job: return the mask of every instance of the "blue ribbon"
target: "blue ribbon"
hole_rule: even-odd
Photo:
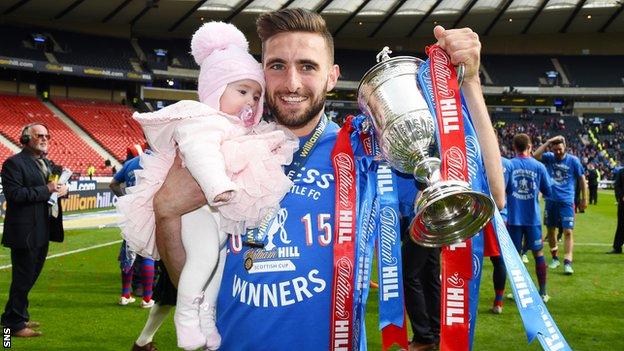
[[[468,170],[470,184],[472,189],[486,194],[490,194],[489,186],[485,174],[486,174],[479,143],[477,137],[467,105],[462,94],[462,111],[464,127]],[[473,276],[470,281],[469,290],[469,298],[471,302],[469,306],[470,332],[469,337],[471,349],[473,343],[479,297],[479,289],[482,273],[484,249],[484,232],[482,230],[472,238],[472,250]]]
[[[494,220],[494,228],[498,238],[502,254],[515,298],[516,303],[520,312],[529,343],[537,336],[544,350],[571,350],[548,311],[537,291],[511,240],[498,210],[496,210]],[[466,136],[466,145],[469,176],[472,189],[488,194],[490,193],[489,188],[485,174],[485,170],[477,137],[467,105],[462,95],[462,108],[464,125]],[[472,344],[476,319],[483,254],[483,231],[472,237],[473,261],[473,278],[470,282],[470,303],[469,307],[470,319],[470,344],[472,349]],[[431,111],[435,111],[435,107],[428,60],[419,69],[418,80],[425,99]],[[436,127],[436,136],[438,140],[437,124],[433,123]]]
[[[525,266],[521,260],[510,237],[500,213],[497,210],[494,217],[494,227],[497,235],[510,283],[518,309],[524,325],[529,344],[537,337],[543,349],[552,351],[559,350],[572,350],[560,331],[541,298]]]
[[[372,156],[365,156],[356,159],[358,174],[360,201],[359,202],[360,206],[357,216],[357,225],[356,262],[355,279],[354,322],[354,335],[353,346],[358,345],[360,350],[367,351],[365,320],[365,309],[370,287],[370,279],[375,235],[376,219],[378,211],[378,202],[376,196],[376,175],[375,171],[376,165],[373,160]]]
[[[472,189],[486,194],[490,194],[485,175],[485,169],[482,161],[480,148],[476,134],[465,101],[462,97],[462,111],[465,137],[469,182]],[[483,231],[481,231],[471,238],[472,258],[472,277],[469,282],[469,334],[470,346],[472,349],[479,296],[479,289],[481,278],[484,248],[484,236]],[[426,60],[423,65],[419,68],[418,76],[418,80],[420,87],[423,91],[423,95],[433,116],[435,116],[436,108],[430,73],[430,61]],[[437,124],[434,120],[434,125],[436,129],[436,138],[439,146],[439,133],[437,128]]]
[[[385,162],[380,162],[377,172],[377,191],[380,205],[377,230],[379,293],[379,309],[380,329],[392,324],[402,328],[404,321],[402,267],[401,256],[400,219],[396,178],[389,165]]]

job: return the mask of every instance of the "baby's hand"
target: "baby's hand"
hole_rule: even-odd
[[[214,200],[215,203],[222,202],[224,203],[229,201],[232,199],[233,195],[233,191],[226,191],[216,196]]]

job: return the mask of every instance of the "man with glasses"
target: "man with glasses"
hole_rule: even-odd
[[[23,127],[19,141],[23,146],[22,151],[8,158],[2,165],[1,178],[7,205],[3,231],[2,244],[11,249],[12,278],[8,301],[1,317],[2,325],[11,329],[11,335],[19,337],[37,337],[42,333],[33,329],[39,327],[39,323],[31,320],[28,311],[28,295],[42,270],[48,250],[49,241],[63,242],[64,235],[60,207],[58,212],[47,202],[51,194],[56,192],[60,196],[66,195],[68,191],[67,185],[60,186],[54,181],[49,180],[53,164],[45,157],[48,151],[50,135],[46,126],[40,123],[33,123]]]

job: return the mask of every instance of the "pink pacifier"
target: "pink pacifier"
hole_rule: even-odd
[[[239,117],[243,123],[245,127],[249,127],[253,126],[254,122],[254,113],[253,109],[249,106],[245,105],[241,110],[239,113]]]

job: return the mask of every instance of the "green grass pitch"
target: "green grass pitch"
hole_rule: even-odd
[[[117,306],[120,286],[120,275],[116,258],[120,244],[113,244],[53,258],[47,261],[42,274],[30,295],[30,312],[33,319],[42,322],[43,337],[31,339],[12,338],[12,349],[20,350],[129,350],[147,318],[148,311],[138,307],[138,303],[125,307]],[[574,276],[565,276],[561,267],[555,270],[548,269],[548,289],[551,299],[547,306],[562,332],[574,350],[624,350],[624,339],[621,334],[624,329],[624,255],[604,255],[610,248],[616,224],[616,208],[612,191],[600,191],[598,206],[592,206],[583,214],[578,214],[575,235]],[[519,315],[512,300],[506,300],[503,315],[493,315],[489,311],[493,297],[491,278],[491,265],[486,258],[484,265],[474,350],[541,350],[537,340],[528,346]],[[119,240],[119,230],[115,228],[67,231],[65,243],[50,245],[50,255],[86,248]],[[377,326],[377,291],[372,289],[369,299],[366,321],[370,350],[381,350],[381,341]],[[175,350],[175,332],[171,315],[154,338],[160,350]],[[4,268],[0,270],[0,305],[6,302],[10,281],[10,269]],[[0,248],[0,267],[10,263],[9,249]],[[535,282],[534,262],[531,257],[528,269]]]

